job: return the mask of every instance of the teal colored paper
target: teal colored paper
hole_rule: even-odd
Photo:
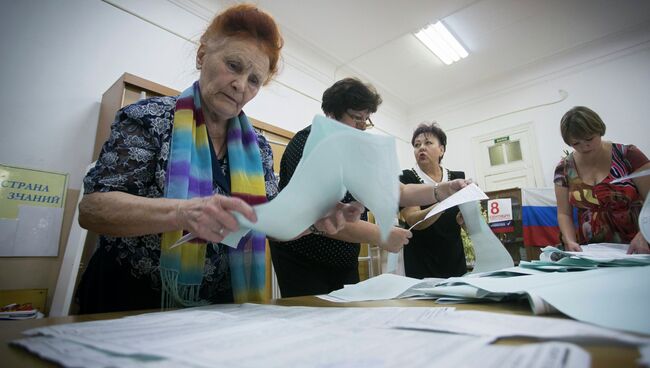
[[[398,211],[399,193],[399,171],[394,138],[386,136],[369,134],[323,116],[316,116],[312,123],[312,128],[300,161],[288,185],[272,201],[254,207],[258,218],[256,223],[251,223],[238,213],[234,213],[240,225],[240,231],[227,236],[222,243],[232,246],[236,246],[240,238],[252,229],[262,232],[275,239],[285,241],[294,238],[311,225],[324,216],[342,199],[346,191],[350,192],[354,197],[374,214],[383,240],[387,239]]]
[[[462,214],[468,234],[471,238],[475,254],[475,264],[472,273],[479,273],[498,270],[514,266],[514,261],[508,252],[489,227],[479,211],[479,205],[477,201],[459,204],[458,206]]]
[[[507,293],[535,295],[565,314],[577,320],[615,329],[645,334],[650,334],[650,319],[647,311],[650,300],[650,287],[646,284],[650,277],[650,265],[640,267],[612,267],[579,272],[560,272],[508,278],[495,278],[485,277],[475,278],[465,277],[448,279],[447,285],[463,284],[471,285],[488,293]]]

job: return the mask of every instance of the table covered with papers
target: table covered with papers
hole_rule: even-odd
[[[650,299],[650,289],[646,285],[650,272],[645,256],[627,256],[619,249],[600,249],[574,254],[548,247],[542,260],[525,267],[516,267],[446,279],[414,279],[391,274],[384,274],[334,292],[326,296],[279,299],[272,305],[217,305],[162,312],[108,314],[7,322],[1,330],[0,360],[4,366],[47,366],[46,359],[67,367],[260,367],[346,367],[369,366],[398,367],[462,366],[467,367],[582,367],[631,366],[650,363],[650,319],[646,318],[646,304]],[[406,298],[426,298],[431,300],[415,300]]]
[[[21,345],[65,366],[229,366],[234,367],[317,366],[431,366],[433,361],[440,366],[516,366],[579,367],[634,366],[638,355],[638,346],[643,346],[645,338],[631,335],[572,338],[563,337],[534,339],[506,338],[506,344],[492,343],[500,337],[475,332],[452,334],[444,332],[443,325],[451,326],[470,317],[466,313],[478,313],[469,320],[471,325],[484,324],[491,319],[495,325],[512,323],[494,318],[532,318],[525,304],[517,303],[493,304],[460,304],[450,308],[437,306],[432,301],[412,300],[392,300],[372,302],[357,302],[345,304],[356,308],[331,308],[340,305],[312,297],[280,299],[275,305],[230,305],[157,313],[149,313],[121,319],[102,319],[124,316],[129,313],[52,318],[19,322],[1,331],[0,359],[4,366],[48,366],[47,362],[6,343],[25,337],[21,333],[35,326]],[[62,321],[89,321],[89,323],[61,325]],[[552,318],[557,321],[574,322],[566,319]],[[528,329],[532,330],[540,327],[529,324]],[[553,336],[553,327],[546,331]]]

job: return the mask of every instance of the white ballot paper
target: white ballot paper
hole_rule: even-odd
[[[650,344],[639,348],[639,352],[640,356],[637,360],[637,364],[640,366],[650,366]]]
[[[43,327],[24,332],[32,337],[12,342],[34,353],[67,367],[261,367],[432,367],[540,367],[553,368],[589,366],[589,355],[578,346],[561,343],[529,344],[518,346],[500,346],[486,345],[494,338],[476,336],[391,328],[396,325],[414,323],[427,326],[451,312],[446,308],[321,308],[244,305],[225,305],[149,314],[119,319]]]
[[[614,344],[634,346],[645,346],[650,344],[650,337],[646,337],[635,334],[628,333],[573,320],[548,317],[529,316],[477,311],[463,311],[449,310],[442,313],[434,318],[405,323],[395,323],[393,327],[409,328],[413,329],[491,337],[495,340],[506,338],[522,337],[539,339],[560,340],[567,342],[576,342],[602,344]]]
[[[593,243],[585,245],[580,245],[582,252],[575,252],[565,251],[562,253],[580,258],[596,261],[606,262],[616,260],[629,260],[633,262],[637,262],[643,264],[648,264],[650,256],[643,254],[626,254],[630,244],[608,243]]]
[[[385,273],[393,273],[397,272],[397,268],[399,259],[399,253],[388,253],[387,256],[386,269]]]
[[[472,183],[455,193],[439,203],[431,209],[423,219],[415,223],[409,230],[413,229],[417,225],[426,220],[432,216],[452,207],[457,206],[463,203],[480,201],[489,198],[487,196],[476,184]]]
[[[413,225],[414,226],[432,216],[454,206],[458,206],[463,216],[467,231],[472,241],[475,254],[475,262],[473,273],[477,273],[498,270],[514,266],[514,261],[503,245],[494,234],[482,216],[479,209],[478,201],[488,199],[487,195],[476,185],[472,183],[441,202],[430,211],[427,214],[424,219]]]
[[[592,256],[597,259],[602,259],[600,258],[608,259],[622,257],[626,256],[629,244],[613,243],[592,243],[585,245],[580,245],[582,252],[569,252],[572,254],[590,256]]]
[[[389,273],[385,273],[352,285],[347,285],[343,288],[332,292],[328,295],[341,301],[357,301],[380,300],[385,300],[397,298],[411,288],[421,284],[428,285],[427,282],[419,279],[401,276]],[[434,283],[428,286],[434,286]]]
[[[650,169],[646,169],[641,171],[635,172],[626,176],[621,177],[610,182],[612,183],[612,184],[621,182],[625,180],[628,180],[639,177],[646,176],[650,175]]]
[[[639,215],[639,225],[640,231],[647,242],[650,242],[650,195],[646,195],[646,198],[643,205]]]
[[[471,239],[475,255],[475,264],[472,273],[478,273],[503,269],[514,266],[514,261],[504,246],[498,239],[487,224],[480,212],[478,203],[475,201],[460,204],[459,207],[464,219],[466,231]]]
[[[606,267],[580,272],[554,272],[514,277],[470,277],[450,278],[437,285],[467,285],[477,289],[476,296],[530,296],[529,301],[534,314],[539,312],[538,301],[542,301],[564,314],[577,320],[609,328],[650,335],[650,320],[646,315],[646,305],[650,297],[650,290],[645,283],[650,277],[650,266],[639,266],[637,267]]]
[[[543,269],[547,266],[557,265],[562,267],[557,270],[587,269],[605,267],[616,267],[645,266],[650,265],[650,255],[646,254],[626,254],[630,244],[602,243],[594,243],[581,246],[582,252],[564,251],[551,246],[543,247],[539,260],[523,264],[524,267]]]
[[[223,243],[235,248],[240,240],[251,229],[265,233],[269,237],[286,241],[295,237],[325,215],[342,199],[347,191],[374,214],[383,240],[387,239],[393,224],[393,219],[398,210],[399,194],[399,167],[396,154],[395,140],[391,137],[371,134],[350,127],[317,114],[312,123],[311,132],[307,140],[302,157],[289,183],[272,201],[254,207],[258,218],[257,223],[251,223],[238,213],[233,212],[240,225],[240,231],[227,235]]]

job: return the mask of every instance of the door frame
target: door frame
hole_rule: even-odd
[[[481,143],[493,140],[500,137],[516,134],[521,134],[525,135],[528,141],[524,148],[522,145],[522,156],[524,156],[524,168],[532,168],[533,176],[536,188],[544,183],[542,172],[541,165],[534,124],[531,120],[530,122],[525,123],[494,131],[472,138],[472,149],[473,157],[478,158],[488,154],[487,152],[481,152]],[[486,176],[512,171],[512,168],[497,169],[491,172],[486,172],[484,169],[480,159],[474,159],[474,167],[476,175],[476,180],[479,186],[486,188]]]

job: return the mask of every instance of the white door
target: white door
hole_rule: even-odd
[[[531,176],[528,171],[518,170],[516,171],[485,176],[485,184],[481,187],[486,191],[492,191],[511,188],[524,188],[535,187],[535,183],[531,183]]]
[[[477,159],[475,163],[478,183],[486,191],[491,191],[519,187],[535,187],[543,183],[542,179],[536,142],[532,124],[528,123],[508,129],[494,132],[474,139],[474,155]]]

